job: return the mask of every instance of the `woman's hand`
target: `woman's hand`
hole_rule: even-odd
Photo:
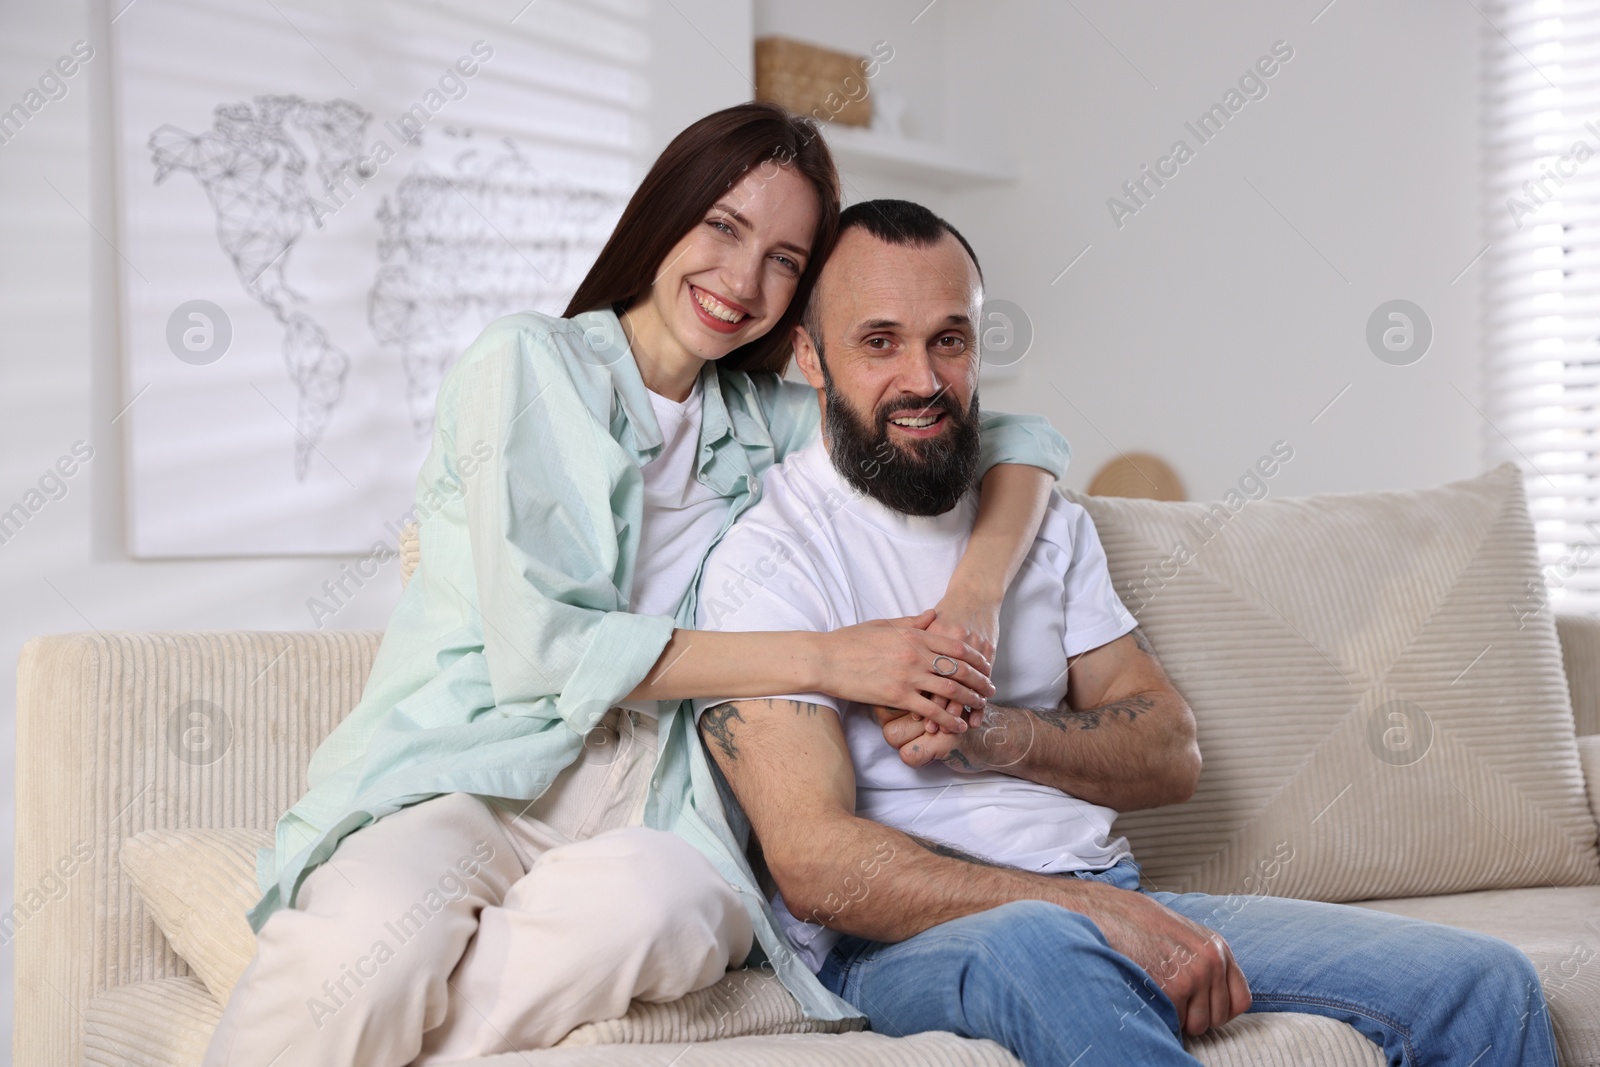
[[[933,608],[917,616],[874,621],[846,627],[822,636],[827,645],[824,692],[853,702],[897,708],[920,715],[948,731],[959,733],[968,728],[959,708],[982,708],[995,690],[987,678],[992,665],[988,657],[965,642],[930,629],[936,618]]]
[[[1000,610],[1004,595],[1003,589],[998,595],[984,595],[953,580],[944,597],[935,608],[935,618],[928,631],[959,641],[980,652],[992,665],[997,645]],[[982,722],[982,708],[970,706],[962,710],[969,726],[976,727]],[[926,729],[930,732],[949,732],[942,722],[929,719]]]
[[[998,595],[983,595],[953,583],[935,608],[935,619],[928,628],[930,632],[963,642],[978,651],[992,664],[999,636],[999,616],[1004,594],[1002,589]]]

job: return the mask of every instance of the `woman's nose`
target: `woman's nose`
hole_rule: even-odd
[[[753,254],[741,254],[735,262],[728,264],[724,271],[725,282],[729,289],[729,295],[737,299],[744,300],[752,299],[759,295],[761,284],[761,269],[764,257]]]

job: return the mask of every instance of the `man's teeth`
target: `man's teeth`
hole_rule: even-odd
[[[898,425],[913,428],[925,428],[933,425],[938,421],[939,415],[911,417],[896,417],[889,420]]]
[[[708,314],[720,320],[731,323],[738,322],[747,315],[731,308],[702,290],[695,290],[697,302]]]

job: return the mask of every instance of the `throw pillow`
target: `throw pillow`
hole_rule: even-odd
[[[1067,492],[1095,521],[1116,588],[1195,714],[1204,764],[1197,794],[1183,805],[1125,814],[1117,822],[1155,888],[1225,894],[1254,893],[1338,901],[1534,886],[1600,884],[1600,868],[1553,617],[1529,591],[1540,589],[1539,563],[1520,473],[1509,462],[1476,478],[1424,490],[1248,500],[1237,492],[1218,504],[1107,498]]]
[[[255,871],[256,850],[273,845],[270,831],[247,829],[183,829],[179,830],[147,830],[123,841],[120,856],[121,866],[135,886],[161,932],[176,953],[204,983],[218,1003],[225,1005],[235,984],[255,953],[255,939],[244,913],[260,898]]]

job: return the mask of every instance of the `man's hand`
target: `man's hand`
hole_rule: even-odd
[[[1016,708],[992,701],[957,739],[933,732],[938,728],[903,709],[875,708],[886,742],[899,751],[904,762],[916,768],[938,758],[961,771],[993,770],[1052,787],[1080,799],[1125,812],[1188,800],[1196,787],[1201,763],[1192,711],[1164,673],[1142,632],[1137,629],[1070,660],[1067,695],[1055,708]],[[926,741],[915,736],[919,728],[930,735]]]
[[[943,761],[954,770],[969,773],[987,769],[973,762],[962,750],[962,740],[971,735],[949,733],[933,727],[932,723],[920,715],[879,705],[872,707],[887,743],[898,751],[903,762],[912,767],[922,767],[935,760]],[[980,712],[971,712],[967,715],[970,727],[980,726]]]
[[[1089,916],[1102,931],[1111,947],[1137,963],[1174,1004],[1183,1032],[1195,1037],[1223,1024],[1249,1009],[1252,1000],[1248,984],[1222,935],[1181,916],[1143,895],[1088,880],[1079,880],[1081,888],[1091,894],[1082,903],[1069,905]]]

